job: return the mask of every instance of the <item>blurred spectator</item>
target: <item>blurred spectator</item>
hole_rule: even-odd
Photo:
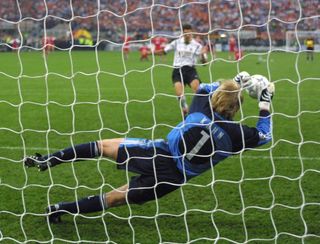
[[[61,23],[70,24],[71,32],[81,29],[86,29],[93,33],[101,32],[100,37],[122,45],[124,41],[120,38],[126,33],[138,33],[133,39],[138,38],[146,34],[150,38],[162,33],[170,33],[175,38],[181,35],[181,27],[183,23],[190,22],[196,27],[195,31],[200,34],[208,33],[220,29],[224,31],[242,29],[244,25],[256,26],[260,32],[269,31],[273,41],[284,40],[286,30],[295,30],[297,25],[299,30],[320,30],[320,22],[319,18],[320,8],[319,0],[298,1],[286,0],[231,0],[227,1],[223,0],[210,1],[206,0],[187,0],[183,1],[165,0],[116,0],[79,0],[75,1],[65,0],[7,0],[0,2],[0,26],[5,22],[12,24],[27,20],[31,20],[39,24],[38,28],[45,28],[49,29]],[[35,36],[40,30],[30,33]],[[45,24],[40,25],[44,20]]]

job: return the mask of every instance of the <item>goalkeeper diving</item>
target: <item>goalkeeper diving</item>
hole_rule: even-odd
[[[38,154],[24,158],[25,167],[36,167],[41,171],[65,163],[86,160],[103,156],[115,161],[118,169],[127,170],[136,174],[130,179],[129,183],[111,191],[100,195],[86,197],[75,202],[61,202],[46,207],[47,218],[50,223],[57,223],[61,221],[61,216],[65,214],[88,213],[106,210],[113,207],[128,204],[140,204],[160,198],[177,189],[191,179],[200,175],[209,169],[230,156],[235,155],[267,143],[272,139],[272,126],[270,110],[270,106],[274,92],[274,85],[269,85],[258,90],[258,99],[259,117],[255,126],[251,127],[232,120],[239,110],[243,100],[242,92],[252,77],[246,72],[241,72],[232,80],[227,80],[221,83],[216,82],[207,84],[201,83],[192,101],[189,112],[185,119],[170,131],[166,138],[154,140],[131,138],[123,138],[107,139],[76,145],[48,155],[42,156]]]

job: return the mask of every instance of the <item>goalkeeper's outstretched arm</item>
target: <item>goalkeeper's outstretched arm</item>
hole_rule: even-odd
[[[270,107],[271,101],[273,97],[274,91],[275,90],[274,86],[271,82],[267,87],[263,89],[259,98],[259,108],[260,110],[259,115],[259,119],[257,123],[256,127],[259,132],[259,141],[258,146],[268,143],[272,138],[272,125],[270,113]]]
[[[266,87],[260,92],[260,96],[258,97],[259,115],[259,119],[256,125],[256,129],[258,130],[259,136],[259,141],[257,146],[259,146],[267,143],[271,141],[272,139],[272,125],[270,113],[270,108],[271,100],[272,100],[275,89],[274,85],[273,83],[269,83],[267,87]],[[233,80],[239,84],[243,89],[246,89],[250,84],[251,76],[248,72],[244,71],[242,71],[235,76]]]

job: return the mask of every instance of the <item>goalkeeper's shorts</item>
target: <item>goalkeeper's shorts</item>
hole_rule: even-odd
[[[141,139],[127,138],[124,142],[120,144],[117,161],[117,168],[125,170],[139,174],[130,178],[129,186],[128,199],[129,203],[141,204],[145,202],[159,198],[179,188],[182,184],[186,182],[184,175],[180,172],[176,166],[176,163],[170,153],[168,147],[167,142],[163,140],[153,140]]]

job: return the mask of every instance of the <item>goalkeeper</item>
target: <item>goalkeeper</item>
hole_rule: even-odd
[[[61,221],[61,215],[68,213],[88,213],[106,210],[110,208],[126,204],[142,204],[151,200],[157,199],[177,189],[192,178],[201,174],[229,156],[263,145],[271,140],[271,121],[269,109],[273,93],[273,87],[265,87],[259,94],[259,118],[255,127],[250,127],[231,121],[239,109],[243,100],[241,84],[251,77],[243,76],[239,73],[236,78],[222,83],[201,84],[192,102],[189,115],[167,135],[167,139],[154,140],[123,138],[102,140],[73,146],[49,155],[44,156],[38,155],[24,158],[25,167],[38,167],[41,172],[62,163],[84,160],[102,156],[107,157],[117,162],[117,168],[136,173],[137,175],[131,178],[130,182],[105,194],[87,197],[75,202],[61,202],[46,208],[49,223],[56,223]]]

